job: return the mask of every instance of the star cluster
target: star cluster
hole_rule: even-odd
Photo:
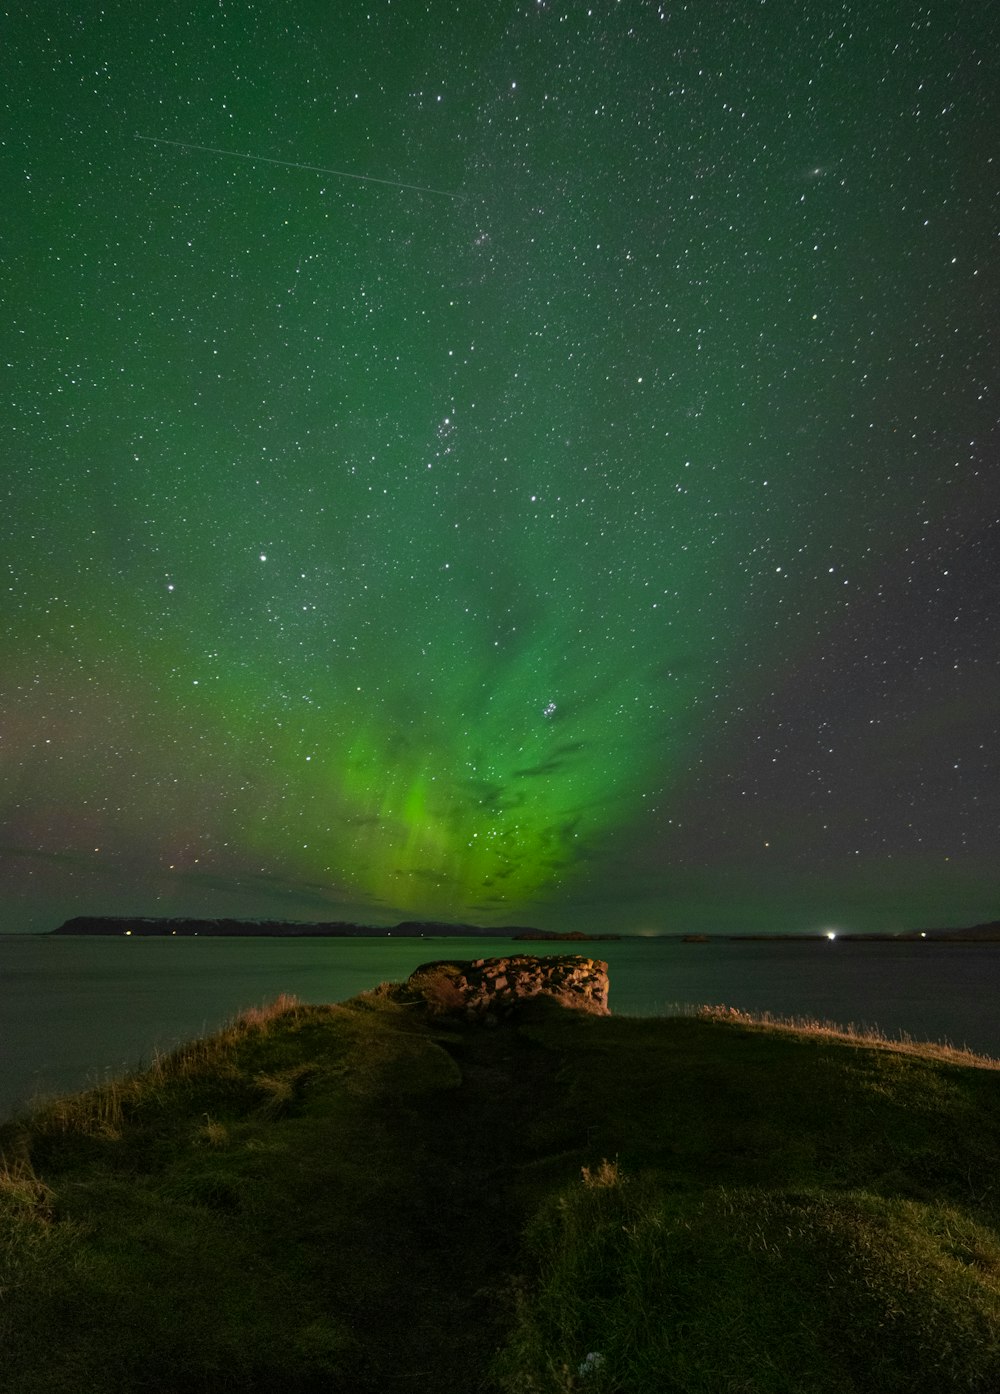
[[[1000,68],[992,10],[979,3],[682,4],[556,0],[488,6],[380,0],[328,13],[312,3],[112,4],[34,7],[9,21],[4,89],[7,294],[2,648],[4,929],[43,928],[71,913],[178,913],[395,920],[400,914],[561,929],[878,929],[994,918],[998,912],[998,253]]]

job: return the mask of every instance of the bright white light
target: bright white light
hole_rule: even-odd
[[[836,939],[836,931],[830,930],[825,932],[825,936],[828,940],[832,941]]]

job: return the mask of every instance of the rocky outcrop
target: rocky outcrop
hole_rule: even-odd
[[[436,961],[419,966],[407,981],[406,988],[424,999],[431,1011],[441,1014],[464,1016],[468,1020],[495,1023],[527,1001],[542,996],[552,998],[564,1006],[599,1015],[608,1015],[608,963],[578,955],[541,956],[515,955],[510,957],[459,961],[453,960]]]

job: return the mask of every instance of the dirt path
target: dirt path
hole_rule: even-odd
[[[385,1389],[407,1389],[423,1394],[474,1394],[491,1389],[486,1370],[501,1338],[507,1309],[507,1278],[516,1261],[521,1230],[526,1219],[519,1169],[539,1156],[537,1121],[557,1086],[558,1059],[512,1025],[466,1030],[444,1045],[462,1070],[462,1084],[415,1121],[432,1164],[420,1170],[427,1180],[413,1207],[411,1261],[398,1300],[399,1323],[384,1333],[386,1359],[379,1362]]]

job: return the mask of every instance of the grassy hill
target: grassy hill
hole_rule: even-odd
[[[1000,1389],[1000,1071],[957,1052],[906,1050],[817,1031],[780,1029],[737,1018],[596,1018],[541,1002],[495,1030],[454,1024],[387,986],[338,1006],[306,1007],[284,999],[158,1061],[147,1072],[48,1105],[3,1129],[0,1210],[0,1389],[11,1394],[187,1394],[194,1391],[377,1391],[671,1394],[939,1394]]]

